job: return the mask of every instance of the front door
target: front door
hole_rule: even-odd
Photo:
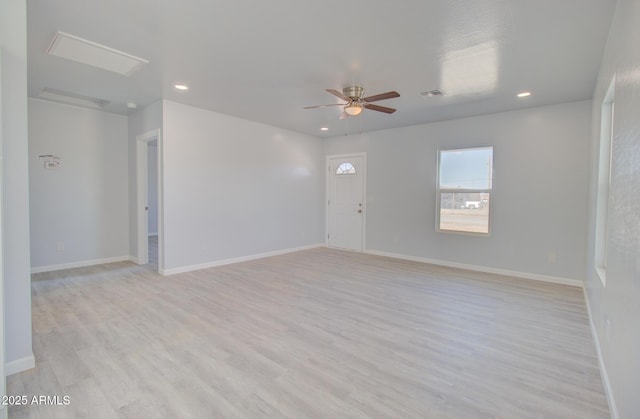
[[[363,251],[364,205],[364,193],[365,165],[363,156],[349,156],[345,157],[330,157],[329,162],[329,177],[328,220],[329,224],[328,233],[328,246],[357,251]]]

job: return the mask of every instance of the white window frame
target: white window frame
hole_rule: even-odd
[[[491,235],[492,213],[494,190],[494,181],[493,157],[495,153],[495,147],[492,145],[481,145],[477,146],[454,148],[439,148],[437,151],[437,165],[436,188],[436,221],[435,226],[437,232],[451,234],[467,235],[483,237],[487,237]],[[462,151],[480,149],[491,148],[492,154],[490,172],[490,188],[484,189],[452,188],[440,188],[441,157],[442,152],[457,151]],[[444,229],[440,228],[441,205],[443,193],[476,193],[480,194],[485,193],[490,194],[487,233]]]
[[[608,251],[608,210],[609,192],[611,180],[611,165],[615,111],[615,91],[616,77],[615,73],[606,92],[601,108],[601,124],[599,156],[596,213],[595,254],[595,269],[603,287],[606,287],[607,255]]]

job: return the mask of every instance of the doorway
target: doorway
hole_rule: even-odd
[[[147,142],[147,158],[148,162],[147,173],[147,194],[148,248],[148,260],[150,267],[156,271],[158,270],[158,185],[158,166],[157,139]]]
[[[137,263],[144,265],[149,264],[151,268],[159,273],[163,272],[162,197],[162,144],[160,130],[158,129],[136,136],[137,157]]]
[[[365,203],[366,153],[357,154],[341,155],[327,157],[328,168],[327,191],[327,246],[331,247],[361,252],[364,248],[366,207]]]

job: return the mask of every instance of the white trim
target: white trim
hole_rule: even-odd
[[[596,273],[600,280],[603,287],[606,287],[606,270],[604,267],[600,267],[596,266],[595,269]]]
[[[137,217],[137,252],[136,263],[141,264],[148,264],[148,242],[147,238],[151,235],[148,231],[148,212],[142,209],[148,205],[147,201],[148,175],[147,177],[148,163],[148,144],[150,141],[157,140],[157,170],[158,224],[158,271],[162,272],[164,264],[163,225],[163,162],[162,158],[163,152],[163,145],[161,129],[157,128],[136,136],[136,148],[137,184],[136,188],[137,198],[137,205],[136,209]]]
[[[164,167],[163,158],[164,142],[161,129],[158,129],[157,146],[157,206],[158,251],[158,269],[164,269],[164,257],[165,259],[164,250],[165,250],[164,243]]]
[[[582,281],[574,279],[551,276],[537,274],[496,268],[447,261],[400,254],[389,252],[365,249],[363,253],[394,258],[442,266],[462,269],[481,272],[514,277],[539,281],[583,288]]]
[[[322,243],[308,245],[262,253],[215,261],[200,264],[181,267],[164,270],[160,272],[163,275],[171,275],[209,268],[259,259],[307,250],[322,247],[327,247]]]
[[[121,256],[108,258],[89,260],[53,265],[34,267],[31,268],[31,274],[67,269],[90,266],[117,262],[128,261],[132,261],[133,258],[128,255],[126,256]]]
[[[26,357],[9,362],[5,363],[5,371],[7,376],[15,374],[31,369],[35,367],[35,358],[32,352],[32,354]]]
[[[608,374],[604,360],[600,344],[593,319],[593,318],[586,287],[583,289],[592,335],[594,343],[596,348],[600,372],[603,385],[608,403],[611,416],[612,419],[619,419],[620,417],[617,408]]]
[[[143,209],[147,204],[147,190],[148,186],[147,175],[148,158],[147,153],[148,141],[155,137],[152,131],[136,137],[136,152],[137,182],[137,204],[136,208],[137,220],[137,258],[140,264],[146,264],[148,256],[148,231],[147,211]]]
[[[614,123],[616,79],[616,74],[614,74],[608,88],[602,103],[600,113],[600,134],[599,139],[596,193],[595,222],[595,249],[594,259],[596,271],[603,287],[606,287],[606,275],[609,232],[609,228],[607,218],[611,179],[611,165]]]
[[[325,156],[325,164],[328,169],[326,173],[325,182],[325,236],[324,234],[325,247],[329,247],[329,231],[330,213],[328,204],[330,197],[330,185],[331,179],[330,160],[354,157],[361,157],[363,160],[363,166],[362,170],[363,176],[363,209],[361,245],[361,250],[356,250],[363,253],[366,246],[366,228],[367,206],[367,152],[355,152],[357,153],[352,153],[329,155]],[[353,250],[351,249],[340,249],[343,250]]]

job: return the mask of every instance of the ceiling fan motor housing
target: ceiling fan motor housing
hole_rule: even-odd
[[[364,91],[363,87],[359,86],[350,86],[343,88],[343,95],[352,99],[357,99],[361,98],[364,92]]]

